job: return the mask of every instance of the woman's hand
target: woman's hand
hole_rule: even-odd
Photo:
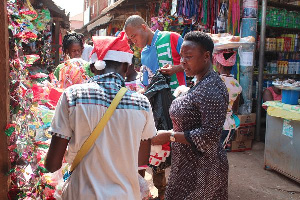
[[[151,144],[154,145],[162,145],[167,143],[170,142],[170,137],[172,133],[172,131],[162,130],[160,131],[158,131],[157,135],[153,138],[151,140]]]

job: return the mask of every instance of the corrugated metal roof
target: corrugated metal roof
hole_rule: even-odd
[[[113,18],[112,16],[106,15],[102,17],[97,19],[96,21],[88,25],[87,26],[87,31],[89,32],[93,29],[100,26],[108,24]]]

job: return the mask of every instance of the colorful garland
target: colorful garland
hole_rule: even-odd
[[[11,165],[10,171],[6,174],[10,176],[11,183],[8,195],[8,199],[54,199],[55,188],[59,182],[49,175],[44,167],[44,158],[48,149],[50,136],[47,133],[47,128],[49,127],[54,111],[46,107],[38,104],[46,103],[47,99],[42,96],[36,97],[40,95],[39,88],[42,84],[40,82],[48,78],[48,75],[41,73],[33,73],[31,67],[33,63],[40,62],[45,65],[52,65],[50,44],[51,40],[50,19],[50,13],[48,9],[39,10],[35,11],[29,3],[25,4],[23,0],[7,0],[7,7],[9,23],[10,39],[10,47],[11,51],[10,58],[10,111],[11,121],[6,128],[5,133],[9,139],[8,146]],[[37,42],[41,43],[42,47],[36,47]]]

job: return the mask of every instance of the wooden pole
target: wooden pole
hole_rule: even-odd
[[[7,137],[4,132],[5,128],[9,121],[9,45],[8,26],[6,0],[2,0],[4,1],[0,1],[0,22],[1,20],[0,27],[0,64],[0,199],[7,199],[7,194],[8,190],[9,182],[8,176],[6,174],[9,169],[9,161],[8,148]]]
[[[58,64],[59,65],[60,60],[59,51],[60,46],[59,44],[60,28],[60,21],[58,20],[53,21],[55,22],[55,46],[54,44],[55,52],[55,68]]]

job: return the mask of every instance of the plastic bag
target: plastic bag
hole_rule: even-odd
[[[140,188],[141,198],[143,200],[148,200],[151,196],[151,195],[148,183],[147,182],[142,176],[138,174],[139,184]]]

